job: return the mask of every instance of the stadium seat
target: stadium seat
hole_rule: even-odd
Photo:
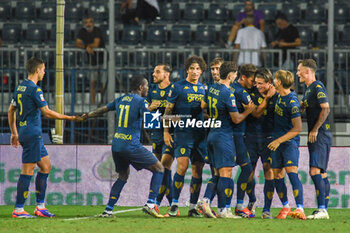
[[[327,59],[326,61],[327,57],[326,54],[322,52],[313,52],[312,55],[312,57],[316,62],[318,69],[326,68],[325,67],[327,63]]]
[[[121,3],[115,3],[114,7],[115,9],[114,14],[115,12],[115,17],[116,23],[117,23],[121,22],[122,14],[120,11]]]
[[[283,12],[286,16],[289,22],[293,24],[297,23],[300,19],[301,18],[300,9],[297,5],[293,4],[283,4],[283,8],[284,10]]]
[[[328,26],[322,25],[320,25],[318,30],[316,34],[316,40],[317,46],[327,46],[328,40]],[[336,31],[334,31],[334,41],[337,41],[339,39],[336,33]]]
[[[11,9],[8,3],[2,2],[0,2],[0,17],[1,21],[7,21],[10,17],[10,11],[11,13],[10,9]]]
[[[25,37],[26,42],[30,43],[39,44],[45,42],[47,37],[46,34],[46,25],[44,24],[28,24],[28,26],[26,32],[26,39]]]
[[[264,18],[266,22],[273,22],[275,18],[276,13],[277,11],[276,4],[263,4],[259,5],[258,9],[262,11],[264,14]]]
[[[180,13],[179,4],[175,3],[165,3],[160,6],[160,14],[161,20],[163,20],[173,22],[178,21],[180,17]]]
[[[33,2],[27,1],[25,2],[17,2],[15,10],[15,16],[17,20],[26,21],[30,20],[34,20],[35,18],[36,13],[36,9]]]
[[[334,15],[335,23],[344,24],[347,22],[347,18],[349,18],[350,19],[349,15],[350,13],[350,9],[348,5],[344,4],[335,4],[334,9]]]
[[[55,22],[56,18],[56,3],[54,2],[44,2],[40,5],[42,6],[38,9],[40,10],[39,14],[39,18],[43,20],[52,21],[50,22]]]
[[[82,3],[78,2],[67,2],[65,6],[65,19],[68,21],[76,23],[77,22],[81,22],[83,18],[84,13],[84,9]]]
[[[188,44],[191,40],[191,30],[189,25],[173,25],[173,26],[170,32],[170,40],[167,42],[170,44],[180,45],[184,45]]]
[[[350,64],[350,54],[345,52],[339,51],[335,51],[334,54],[334,67],[337,69],[343,69]]]
[[[21,24],[8,23],[3,25],[2,34],[2,39],[4,43],[8,42],[12,43],[16,43],[20,41],[21,36],[22,28]]]
[[[122,32],[122,38],[121,43],[124,44],[131,44],[136,45],[140,42],[142,41],[142,30],[140,26],[139,26],[132,25],[124,27],[124,28]]]
[[[314,4],[308,4],[307,8],[307,12],[305,15],[305,22],[308,23],[320,23],[324,21],[325,17],[325,8],[322,6]]]
[[[220,38],[220,42],[225,43],[226,43],[230,34],[232,27],[232,25],[224,25],[226,26],[221,26],[221,28],[219,34]]]
[[[164,25],[151,25],[147,27],[146,42],[149,44],[162,45],[166,40],[166,33],[167,35],[166,26]]]
[[[117,51],[119,50],[115,51],[115,65],[117,68],[121,68],[127,65],[127,52]]]
[[[213,43],[214,43],[216,37],[215,26],[213,25],[202,25],[198,26],[195,32],[195,37],[194,44],[198,44],[209,45]]]
[[[184,15],[183,20],[187,22],[197,23],[201,22],[204,18],[204,9],[203,4],[199,3],[188,3],[190,4],[186,4],[186,8],[184,10]]]
[[[302,44],[302,46],[309,46],[313,44],[314,40],[314,34],[313,30],[311,26],[298,26],[297,28],[299,32],[299,34]]]
[[[106,21],[108,17],[108,11],[106,3],[102,2],[97,2],[95,3],[90,3],[88,10],[88,15],[93,17],[95,21],[99,22],[104,21]]]
[[[244,11],[245,7],[244,2],[243,4],[241,3],[237,4],[235,4],[232,11],[232,17],[234,20],[234,21],[236,20],[239,13]]]
[[[220,23],[218,24],[224,23],[225,20],[226,22],[227,14],[227,10],[219,4],[214,4],[216,3],[209,5],[208,16],[208,23],[216,23],[214,24]]]

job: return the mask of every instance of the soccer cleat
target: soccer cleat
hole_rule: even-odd
[[[285,219],[289,214],[290,216],[291,209],[290,207],[286,208],[288,207],[283,207],[285,208],[282,208],[280,212],[276,217],[276,219]]]
[[[255,216],[255,214],[251,213],[251,211],[247,208],[243,208],[245,209],[240,210],[236,208],[235,209],[235,213],[237,216],[241,216],[243,218],[254,218]]]
[[[303,210],[302,209],[298,209],[299,208],[295,209],[296,210],[290,212],[290,216],[293,218],[297,218],[302,220],[306,220],[306,216]]]
[[[239,219],[243,218],[241,216],[237,216],[233,214],[232,213],[230,209],[227,209],[223,212],[218,212],[217,217],[220,218],[226,218],[235,219]]]
[[[112,212],[113,211],[107,211],[105,210],[104,212],[96,216],[98,217],[105,218],[109,218],[113,217]]]
[[[329,216],[327,210],[323,209],[317,209],[319,210],[315,210],[311,215],[307,216],[307,219],[329,219]]]
[[[169,210],[167,214],[166,213],[165,217],[176,217],[180,216],[180,212],[178,206],[176,205],[172,205]]]
[[[191,209],[190,211],[189,209],[188,216],[189,217],[197,217],[195,218],[199,217],[199,218],[203,216],[195,209]]]
[[[35,211],[34,209],[34,214],[37,216],[42,217],[46,217],[51,218],[55,217],[55,215],[49,212],[46,208],[42,208],[36,207]]]
[[[203,213],[204,217],[211,218],[216,218],[215,214],[213,214],[213,212],[210,207],[210,205],[203,200],[198,203],[198,210],[202,215]]]
[[[15,218],[36,218],[36,216],[33,216],[29,214],[29,213],[25,211],[20,212],[16,212],[15,209],[12,214],[12,217]]]
[[[255,215],[255,210],[257,205],[257,201],[253,202],[249,202],[247,207],[251,212],[251,213]]]
[[[273,219],[273,217],[270,212],[266,211],[265,210],[262,214],[261,218],[264,219]]]
[[[151,208],[146,204],[145,204],[142,209],[143,212],[150,215],[155,217],[158,218],[163,218],[164,216],[158,213],[155,207],[157,206],[153,207],[155,208]]]

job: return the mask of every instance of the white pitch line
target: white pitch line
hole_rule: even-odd
[[[64,219],[64,221],[69,221],[80,220],[94,218],[98,216],[96,214],[95,216],[81,217],[72,218]],[[129,212],[140,210],[143,208],[135,208],[133,209],[129,209],[125,210],[115,211],[112,213],[115,214]]]

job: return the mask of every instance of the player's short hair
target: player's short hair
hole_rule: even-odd
[[[273,76],[270,70],[266,68],[259,68],[256,72],[254,76],[254,79],[258,78],[262,78],[267,83],[273,83]]]
[[[275,21],[279,19],[285,21],[289,22],[288,21],[288,20],[285,14],[278,12],[280,13],[277,13],[275,17]]]
[[[241,76],[244,75],[247,77],[254,77],[254,75],[257,70],[257,68],[252,64],[245,64],[240,67],[240,72]]]
[[[246,22],[250,24],[254,24],[255,19],[254,16],[255,15],[249,15],[251,14],[247,15],[246,14],[245,20],[246,18]]]
[[[283,88],[288,89],[288,88],[292,88],[294,84],[294,77],[293,73],[287,70],[278,70],[275,74],[275,78],[281,81]]]
[[[88,19],[92,19],[94,22],[94,20],[93,16],[89,15],[85,15],[83,18],[83,22]]]
[[[311,59],[306,59],[302,60],[298,60],[298,64],[302,64],[302,66],[309,68],[314,72],[316,72],[317,68],[317,64],[315,60]]]
[[[130,90],[132,91],[136,91],[140,88],[139,87],[145,84],[146,78],[142,75],[136,75],[132,77],[130,81]]]
[[[200,67],[203,73],[207,68],[207,66],[205,61],[202,57],[194,55],[195,56],[192,56],[186,59],[185,64],[185,70],[187,71],[189,68],[193,63],[197,63]]]
[[[217,57],[213,59],[210,63],[210,67],[215,66],[213,65],[223,64],[224,63],[224,59],[220,57]]]
[[[166,63],[159,63],[161,64],[157,64],[157,66],[163,66],[163,70],[166,72],[171,73],[172,71],[172,69],[170,65]]]
[[[238,68],[236,64],[236,63],[229,61],[224,61],[220,67],[220,79],[226,80],[225,79],[228,77],[229,73],[233,72],[237,72]]]
[[[36,70],[38,69],[40,65],[45,64],[45,63],[42,59],[34,57],[31,57],[31,58],[27,60],[26,65],[26,70],[29,75],[35,74]]]

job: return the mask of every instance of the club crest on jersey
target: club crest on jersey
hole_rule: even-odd
[[[193,89],[196,93],[198,91],[198,87],[197,86],[193,86]]]
[[[325,93],[321,92],[320,91],[317,95],[317,99],[326,98],[326,97]]]
[[[160,90],[160,95],[162,98],[165,94],[165,91],[163,90],[161,92]]]
[[[291,113],[292,111],[292,114],[298,113],[299,112],[299,108],[296,106],[293,107]]]

